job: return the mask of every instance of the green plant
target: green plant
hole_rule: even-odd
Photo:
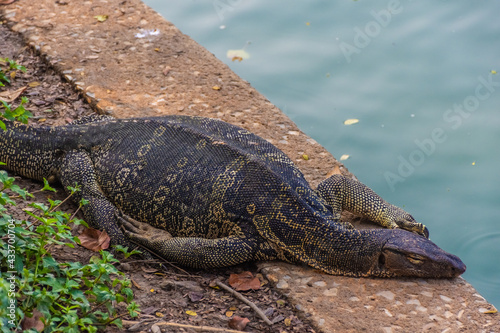
[[[29,118],[33,116],[29,111],[25,109],[24,105],[28,102],[28,98],[23,96],[21,99],[21,103],[15,108],[13,110],[11,105],[4,101],[0,99],[1,105],[4,109],[2,116],[7,119],[12,120],[17,120],[23,123],[27,124]],[[0,128],[5,129],[5,125],[0,119]]]
[[[10,80],[7,74],[10,72],[11,77],[15,76],[15,72],[13,71],[20,70],[26,73],[26,68],[23,66],[16,63],[15,61],[8,58],[0,58],[0,86],[5,86],[5,83],[10,83]]]
[[[21,102],[18,106],[14,108],[4,100],[0,100],[1,104],[0,104],[4,109],[3,113],[0,116],[10,120],[17,120],[22,122],[26,124],[28,122],[28,118],[33,116],[30,112],[26,110],[24,106],[28,101],[27,97],[22,97]],[[3,83],[10,83],[10,80],[7,74],[10,70],[11,75],[13,72],[12,78],[15,74],[14,70],[20,70],[26,73],[26,68],[23,66],[16,63],[15,61],[8,58],[0,58],[0,87],[5,85]],[[0,129],[6,130],[5,124],[0,119]]]
[[[79,242],[78,238],[71,235],[69,224],[86,224],[81,220],[71,218],[69,214],[57,210],[62,201],[48,199],[48,205],[37,203],[30,203],[30,209],[25,211],[33,221],[15,219],[7,213],[8,207],[15,204],[13,200],[14,195],[24,198],[33,196],[13,183],[15,178],[8,176],[5,171],[0,171],[1,194],[0,199],[0,251],[2,276],[0,280],[0,302],[9,306],[0,306],[0,326],[3,332],[11,332],[11,328],[19,328],[24,318],[39,315],[38,324],[43,324],[45,332],[78,332],[82,331],[95,332],[100,325],[114,324],[121,327],[121,316],[127,314],[133,317],[137,316],[138,307],[133,298],[130,281],[112,265],[118,262],[110,252],[102,251],[89,262],[86,266],[78,262],[58,263],[51,255],[50,248],[56,245],[65,245],[73,248],[75,242]],[[115,304],[126,303],[127,311],[119,314]],[[130,255],[123,247],[118,250]],[[52,190],[46,182],[45,190]],[[72,193],[80,189],[71,188]]]

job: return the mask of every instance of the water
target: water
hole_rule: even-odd
[[[374,3],[363,1],[310,1],[306,2],[222,0],[200,1],[176,1],[146,0],[148,4],[213,53],[285,112],[303,130],[329,150],[337,158],[345,154],[351,156],[343,163],[362,181],[391,202],[404,208],[429,227],[432,240],[446,250],[458,255],[469,267],[464,277],[476,287],[488,300],[500,308],[500,175],[500,113],[500,2],[444,1],[392,1]],[[250,54],[250,58],[234,62],[225,55],[229,49],[243,49]],[[359,123],[349,126],[342,124],[348,118],[359,118]]]

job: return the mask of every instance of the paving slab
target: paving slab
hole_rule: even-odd
[[[316,186],[332,170],[338,167],[343,174],[354,177],[348,170],[320,145],[301,131],[292,121],[247,82],[241,79],[211,53],[178,30],[175,26],[138,0],[67,1],[63,0],[21,0],[0,8],[0,14],[12,30],[16,31],[84,95],[97,112],[121,118],[173,114],[195,115],[216,118],[241,126],[265,138],[285,152],[296,163],[312,186]],[[275,262],[258,264],[275,287],[292,301],[301,316],[309,319],[319,332],[409,332],[418,331],[441,332],[500,332],[500,314],[463,278],[448,280],[394,279],[359,279],[327,275],[307,267]],[[360,220],[346,213],[343,218],[360,226]]]

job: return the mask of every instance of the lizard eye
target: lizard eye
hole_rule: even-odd
[[[407,255],[407,259],[413,264],[418,265],[420,265],[424,263],[424,257],[417,255],[413,254],[411,255]]]

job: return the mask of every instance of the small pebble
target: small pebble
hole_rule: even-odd
[[[158,325],[154,324],[151,327],[151,331],[154,333],[161,333],[161,330]]]
[[[413,299],[408,301],[407,300],[406,304],[411,305],[415,305],[420,306],[421,304],[419,300],[417,299]]]
[[[389,300],[391,301],[394,300],[395,296],[395,294],[393,292],[389,291],[382,291],[376,294],[376,295],[384,297]]]
[[[452,300],[452,299],[446,296],[442,295],[440,295],[440,297],[443,301],[447,302],[451,302]]]
[[[281,280],[277,283],[276,287],[279,289],[285,289],[289,288],[289,284],[285,281]]]

